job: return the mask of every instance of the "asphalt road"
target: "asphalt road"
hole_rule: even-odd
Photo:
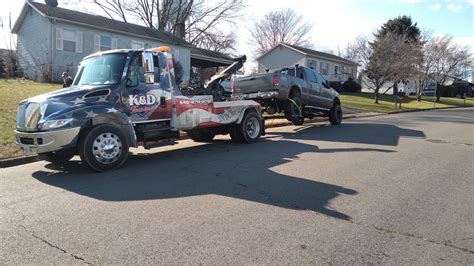
[[[109,264],[124,263],[147,264],[191,263],[216,264],[268,263],[396,264],[474,264],[473,190],[474,186],[474,108],[407,113],[348,120],[343,125],[333,127],[323,123],[298,127],[291,126],[271,129],[263,140],[253,145],[231,144],[225,136],[211,144],[200,144],[184,141],[175,146],[156,149],[149,152],[138,149],[121,170],[104,173],[95,173],[85,168],[77,159],[62,167],[40,162],[0,170],[0,264],[46,263],[67,264]]]

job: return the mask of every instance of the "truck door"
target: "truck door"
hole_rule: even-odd
[[[160,82],[162,74],[157,54],[147,53],[149,56],[147,65],[154,70],[154,75],[153,77],[145,75],[143,67],[143,58],[141,54],[134,54],[132,57],[128,67],[125,87],[122,92],[122,103],[124,107],[128,112],[130,118],[133,123],[143,123],[170,120],[171,118],[171,88],[164,88]],[[145,78],[154,79],[153,83],[145,82]]]
[[[332,108],[333,102],[333,94],[332,90],[324,85],[328,82],[318,73],[315,73],[317,77],[319,83],[321,87],[321,96],[322,106],[328,108]]]
[[[321,104],[321,84],[319,84],[315,74],[312,70],[305,68],[305,74],[306,74],[309,86],[309,105],[316,106],[320,106]]]

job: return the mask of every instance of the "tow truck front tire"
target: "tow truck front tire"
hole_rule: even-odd
[[[230,134],[232,141],[239,143],[246,143],[248,144],[256,142],[260,137],[263,131],[263,123],[258,114],[253,110],[249,110],[244,114],[241,124],[235,124],[231,130]]]
[[[129,145],[123,133],[117,128],[111,125],[103,124],[94,127],[82,134],[78,146],[78,151],[82,161],[92,169],[100,172],[119,168],[126,160],[128,156],[128,151]]]
[[[43,153],[38,154],[38,158],[45,161],[55,164],[62,164],[67,162],[75,155],[74,151],[68,151],[58,151]]]

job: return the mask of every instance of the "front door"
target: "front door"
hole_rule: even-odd
[[[130,118],[133,123],[139,123],[154,122],[162,120],[171,120],[171,88],[162,88],[161,81],[161,69],[156,55],[153,56],[156,61],[154,70],[155,70],[155,84],[146,84],[144,81],[144,73],[140,55],[137,54],[132,57],[128,68],[126,82],[126,87],[123,91],[122,96],[122,101],[124,108],[128,111]]]
[[[305,73],[308,81],[309,87],[309,105],[318,106],[322,105],[321,104],[321,86],[318,82],[315,74],[312,70],[308,69],[305,69]]]

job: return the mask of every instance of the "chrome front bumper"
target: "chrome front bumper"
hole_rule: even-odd
[[[34,152],[38,153],[42,153],[60,150],[66,147],[70,147],[75,145],[80,131],[80,126],[75,128],[70,128],[44,132],[31,132],[15,131],[17,145],[24,151],[28,153]]]

